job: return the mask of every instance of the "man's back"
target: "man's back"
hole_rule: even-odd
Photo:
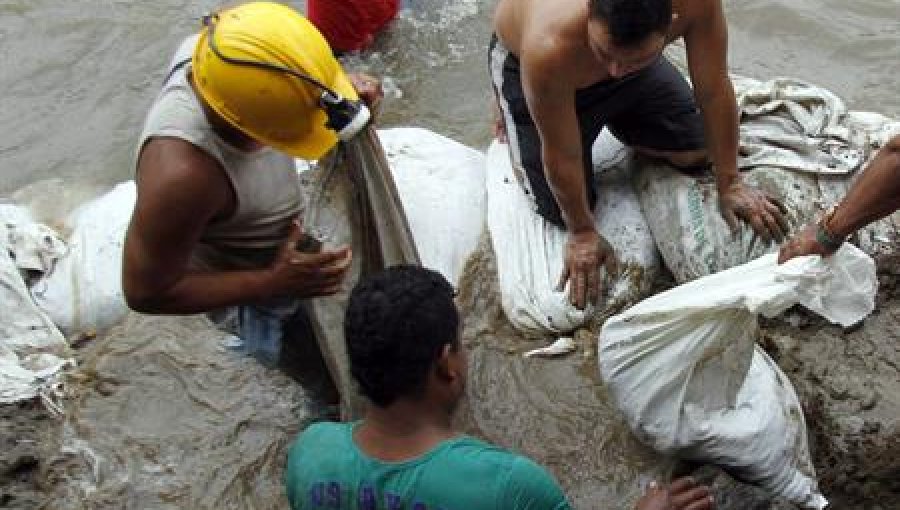
[[[403,509],[418,510],[465,510],[566,509],[570,508],[559,486],[545,470],[529,459],[466,436],[462,436],[442,442],[421,456],[400,462],[385,462],[368,456],[358,448],[353,439],[354,424],[320,423],[311,426],[301,434],[290,450],[286,475],[287,493],[292,509],[338,508],[348,510]]]

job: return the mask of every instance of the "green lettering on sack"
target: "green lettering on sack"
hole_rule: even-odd
[[[709,242],[705,226],[705,217],[704,210],[702,206],[702,198],[697,188],[692,186],[688,191],[687,200],[690,226],[692,235],[696,245],[697,251],[702,252]]]

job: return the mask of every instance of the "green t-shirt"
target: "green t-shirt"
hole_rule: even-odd
[[[570,506],[557,483],[545,469],[525,457],[465,436],[444,441],[422,456],[403,462],[383,462],[367,456],[356,445],[352,437],[355,424],[319,423],[309,427],[300,435],[290,449],[285,479],[288,498],[293,510],[329,509],[366,510],[570,510]]]

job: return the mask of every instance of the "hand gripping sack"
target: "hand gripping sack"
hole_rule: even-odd
[[[822,509],[828,503],[818,491],[813,467],[809,457],[805,424],[798,398],[788,378],[755,342],[758,334],[757,313],[771,317],[798,303],[836,323],[849,327],[873,311],[876,286],[874,263],[865,253],[847,244],[831,258],[801,257],[777,266],[774,253],[735,268],[690,282],[648,299],[609,320],[601,330],[599,353],[601,376],[633,432],[643,442],[661,452],[696,461],[722,465],[746,481],[757,484],[806,508]]]

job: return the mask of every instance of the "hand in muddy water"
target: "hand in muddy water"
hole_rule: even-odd
[[[331,295],[341,290],[343,282],[352,259],[352,251],[346,246],[333,250],[323,248],[322,242],[304,233],[302,225],[299,221],[295,221],[285,242],[280,249],[269,272],[272,294],[280,296],[294,296],[304,298]]]
[[[569,282],[569,302],[581,311],[589,304],[596,304],[603,291],[600,267],[604,265],[609,282],[617,273],[617,260],[612,246],[596,230],[592,229],[588,231],[570,233],[565,250],[565,257],[563,270],[557,285],[557,291],[562,291]]]
[[[676,480],[668,486],[661,486],[654,483],[637,503],[635,510],[711,510],[715,509],[715,502],[707,486],[697,484],[691,477],[684,477]]]

